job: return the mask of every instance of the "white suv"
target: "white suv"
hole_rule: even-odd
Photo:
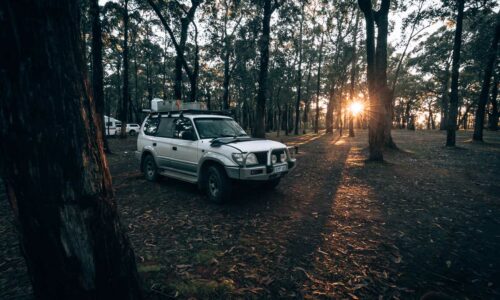
[[[296,166],[296,159],[291,156],[292,153],[285,144],[270,140],[252,138],[230,117],[220,112],[200,111],[184,111],[165,113],[151,113],[144,121],[139,132],[136,155],[140,162],[140,167],[147,180],[154,181],[160,175],[170,177],[197,184],[206,191],[211,201],[221,203],[228,199],[231,194],[233,180],[251,181],[259,181],[269,188],[273,188],[279,184],[281,178]]]
[[[134,136],[137,135],[140,129],[140,125],[138,124],[127,124],[126,129],[126,133],[130,135],[130,136]],[[121,131],[121,123],[117,123],[116,128],[115,134],[118,135],[120,135]]]

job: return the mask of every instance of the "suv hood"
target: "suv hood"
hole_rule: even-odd
[[[284,144],[279,142],[263,139],[239,138],[225,138],[221,139],[218,139],[211,142],[212,147],[229,147],[238,150],[242,152],[259,152],[268,151],[271,149],[282,149],[288,147]]]

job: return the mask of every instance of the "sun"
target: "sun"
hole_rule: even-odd
[[[360,113],[364,110],[364,105],[360,102],[352,102],[349,107],[350,112],[351,110],[352,115],[356,115]]]

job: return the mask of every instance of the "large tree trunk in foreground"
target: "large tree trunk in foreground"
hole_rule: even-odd
[[[2,93],[0,100],[0,155],[1,174],[7,188],[7,196],[18,224],[21,250],[25,258],[36,297],[40,299],[139,299],[141,294],[134,254],[119,221],[116,204],[113,200],[111,179],[103,149],[102,138],[94,105],[87,84],[79,34],[79,1],[63,1],[33,0],[29,1],[3,1],[0,5],[0,44],[10,46],[0,48],[0,89]]]
[[[458,116],[458,94],[460,58],[461,45],[462,41],[462,29],[464,9],[464,0],[457,0],[457,10],[456,27],[455,31],[452,61],[451,87],[450,102],[448,117],[446,146],[452,147],[456,145],[457,114]]]
[[[486,105],[488,101],[488,97],[490,88],[490,84],[493,71],[495,64],[497,53],[498,44],[500,37],[500,16],[498,16],[497,23],[495,27],[495,31],[491,46],[490,47],[484,73],[484,77],[481,91],[478,103],[478,107],[476,111],[474,128],[473,139],[475,141],[483,141],[483,131],[485,115]]]
[[[96,108],[96,117],[102,133],[104,149],[106,153],[110,153],[105,132],[104,119],[104,94],[103,89],[104,85],[103,80],[102,47],[101,26],[99,8],[98,0],[92,0],[90,4],[90,12],[92,23],[92,85],[93,97]]]

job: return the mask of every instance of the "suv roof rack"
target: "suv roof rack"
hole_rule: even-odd
[[[149,114],[154,115],[158,115],[158,116],[162,115],[166,115],[170,117],[175,114],[179,114],[181,116],[188,114],[193,115],[191,114],[212,115],[216,115],[233,116],[233,112],[230,110],[222,110],[218,111],[212,110],[199,110],[190,109],[186,110],[182,110],[163,112],[152,112]]]

